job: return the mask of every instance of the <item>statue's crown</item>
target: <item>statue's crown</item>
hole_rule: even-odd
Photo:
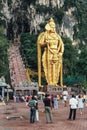
[[[50,18],[49,22],[54,22],[54,19],[52,18]]]
[[[55,28],[55,23],[53,19],[54,18],[50,18],[49,23],[49,25],[53,27],[54,26]]]

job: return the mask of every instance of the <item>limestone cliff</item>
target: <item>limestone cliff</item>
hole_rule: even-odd
[[[28,0],[30,1],[24,0],[0,0],[1,4],[0,5],[1,6],[0,13],[0,22],[1,26],[3,24],[5,28],[5,33],[8,37],[10,39],[14,38],[14,37],[19,35],[23,32],[28,32],[37,34],[42,28],[41,25],[44,25],[45,22],[47,22],[47,20],[49,17],[53,17],[55,19],[57,26],[57,30],[61,35],[69,37],[72,41],[74,41],[74,37],[75,31],[77,32],[79,31],[78,24],[78,19],[76,16],[78,9],[76,8],[80,6],[76,6],[79,4],[83,1],[82,0],[74,1],[76,0],[69,1],[71,0],[66,1],[68,0]],[[68,5],[67,3],[68,1]],[[86,4],[87,6],[87,3]],[[78,40],[78,37],[77,38]]]

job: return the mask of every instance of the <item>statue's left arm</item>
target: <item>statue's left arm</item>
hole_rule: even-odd
[[[60,52],[61,57],[62,56],[64,52],[64,45],[62,40],[60,36],[59,37],[60,49],[59,54]],[[61,58],[61,62],[60,75],[60,84],[63,88],[63,71],[62,73],[63,69],[62,65],[63,67],[62,62],[62,57]]]
[[[62,40],[60,36],[59,37],[60,48],[60,52],[63,56],[64,50],[64,45]]]

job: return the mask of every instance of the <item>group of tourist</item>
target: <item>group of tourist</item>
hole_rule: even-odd
[[[44,105],[46,114],[46,122],[47,124],[50,118],[50,122],[52,123],[53,121],[52,110],[53,106],[56,110],[58,107],[58,99],[56,94],[53,98],[53,94],[51,97],[49,94],[46,94],[43,100]],[[38,100],[37,96],[32,96],[31,100],[29,101],[27,105],[30,107],[30,123],[34,123],[35,121],[39,121],[39,117],[38,106]]]
[[[73,94],[71,99],[70,97],[69,103],[70,107],[70,111],[68,120],[71,120],[72,117],[74,121],[76,118],[76,113],[77,107],[79,109],[81,116],[83,113],[84,108],[84,104],[85,100],[84,97],[80,94],[76,96]]]
[[[71,119],[75,120],[76,118],[76,112],[77,108],[78,108],[81,115],[83,114],[84,104],[85,101],[82,95],[80,94],[76,96],[73,94],[69,97],[69,94],[66,99],[66,103],[65,105],[65,101],[63,98],[64,104],[65,107],[70,106],[70,110],[68,120],[72,120]],[[53,123],[53,120],[52,109],[58,109],[58,105],[59,99],[57,95],[53,95],[45,94],[45,96],[43,100],[45,114],[46,116],[46,123]],[[39,118],[38,103],[38,97],[36,96],[32,96],[27,105],[29,106],[30,110],[30,123],[33,123],[37,121],[39,122]]]

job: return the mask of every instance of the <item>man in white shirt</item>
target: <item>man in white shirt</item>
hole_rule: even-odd
[[[69,117],[68,120],[71,120],[73,114],[73,120],[77,119],[76,118],[76,111],[78,104],[78,102],[76,98],[75,99],[75,95],[72,95],[72,97],[69,101],[70,109]]]

